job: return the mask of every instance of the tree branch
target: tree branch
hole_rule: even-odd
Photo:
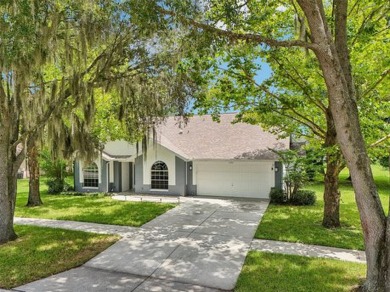
[[[311,130],[313,134],[323,139],[324,137],[325,139],[324,133],[317,131],[317,130],[313,125],[302,120],[295,116],[290,115],[286,113],[283,113],[283,114],[279,111],[275,109],[274,108],[274,112],[275,112],[280,115],[288,118],[297,122],[302,125],[306,126],[307,127]]]
[[[72,94],[69,86],[67,89],[65,89],[59,99],[55,99],[50,102],[46,110],[37,120],[34,127],[23,133],[19,136],[18,140],[14,142],[13,146],[16,147],[20,143],[24,141],[28,136],[33,134],[46,125],[47,121],[51,116],[54,111],[58,108],[63,105],[63,104]],[[78,78],[83,78],[87,74],[94,68],[100,59],[104,57],[106,51],[104,51],[95,58],[87,68],[87,69],[80,74]],[[64,80],[71,80],[71,78],[64,78]],[[50,81],[53,82],[55,81]]]
[[[302,91],[307,98],[308,98],[310,102],[319,108],[322,112],[326,113],[327,108],[321,101],[314,98],[312,98],[311,94],[307,90],[305,86],[300,83],[297,79],[293,77],[287,69],[283,66],[283,69],[286,74],[287,74],[288,78],[298,85],[298,86]],[[306,81],[299,73],[293,65],[292,67],[296,74],[303,82],[307,82]],[[280,65],[282,64],[276,58],[272,57],[272,59]]]
[[[385,137],[383,137],[380,139],[369,145],[368,147],[374,147],[383,142],[387,140],[388,139],[390,139],[390,134],[386,135]]]
[[[366,96],[369,93],[377,87],[390,73],[390,69],[387,69],[381,74],[379,79],[372,84],[369,88],[362,93],[362,97]]]
[[[356,93],[353,80],[351,68],[349,52],[348,47],[347,22],[348,1],[342,0],[334,0],[335,6],[335,45],[338,57],[346,82],[350,96],[356,98]]]
[[[376,14],[379,11],[384,7],[384,3],[383,5],[378,6],[373,10],[365,17],[364,18],[362,22],[353,39],[352,38],[351,46],[353,47],[356,42],[358,37],[363,31],[366,25],[369,21],[373,19]]]
[[[230,41],[235,42],[239,40],[245,41],[251,43],[258,43],[267,45],[273,47],[301,47],[313,50],[320,48],[316,44],[308,43],[304,41],[298,40],[289,40],[283,41],[265,37],[257,34],[249,33],[239,33],[227,30],[220,29],[207,24],[201,23],[193,19],[188,18],[181,16],[174,12],[158,7],[157,10],[164,15],[168,15],[177,19],[183,24],[189,26],[200,29],[207,32],[226,38]]]

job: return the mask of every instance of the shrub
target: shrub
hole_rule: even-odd
[[[57,194],[63,191],[69,191],[74,190],[72,186],[65,182],[65,177],[70,174],[67,171],[67,163],[65,160],[53,158],[49,150],[43,150],[40,154],[40,167],[45,175],[49,178],[46,183],[48,187],[48,194]]]
[[[298,190],[290,199],[290,203],[293,205],[314,205],[316,201],[316,196],[314,191],[308,190]]]
[[[59,193],[62,195],[75,196],[94,197],[100,197],[111,196],[111,194],[102,192],[104,193],[92,192],[93,193],[83,192],[67,191],[68,192],[63,192]]]
[[[72,186],[67,183],[62,179],[53,178],[49,178],[46,182],[46,183],[48,186],[48,193],[51,194],[58,194],[64,191],[69,191],[73,189]]]
[[[285,193],[282,189],[278,189],[272,188],[270,192],[270,202],[274,204],[286,204],[287,200],[287,197]]]

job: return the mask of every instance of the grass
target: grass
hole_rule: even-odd
[[[16,240],[0,246],[0,287],[7,289],[25,284],[72,268],[80,265],[107,248],[119,239],[119,236],[94,234],[84,232],[29,226],[15,226],[15,230],[20,237]]]
[[[126,202],[113,200],[112,198],[103,196],[99,197],[56,195],[47,195],[47,186],[41,185],[41,197],[44,204],[38,207],[26,207],[28,195],[28,180],[18,180],[18,192],[16,205],[15,216],[20,217],[66,220],[107,224],[138,227],[164,213],[175,206],[174,204],[147,202]]]
[[[317,183],[304,187],[315,191],[317,196],[317,203],[313,206],[288,206],[270,205],[261,222],[255,236],[256,238],[295,242],[344,248],[364,250],[362,231],[358,212],[351,183],[347,181],[348,171],[346,170],[341,173],[340,178],[341,203],[340,210],[341,228],[333,229],[327,229],[322,227],[323,205],[323,183]],[[389,172],[380,166],[374,164],[373,172],[382,202],[386,210],[389,203],[390,184],[389,177]]]
[[[236,286],[235,292],[251,292],[258,291],[265,292],[292,291],[296,292],[301,291],[314,291],[318,292],[325,291],[349,291],[363,279],[365,275],[365,265],[334,260],[288,255],[265,253],[251,250],[248,254]]]

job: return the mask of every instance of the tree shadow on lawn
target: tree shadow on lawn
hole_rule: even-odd
[[[71,268],[82,264],[102,251],[117,241],[120,237],[88,233],[84,232],[32,226],[24,226],[16,225],[15,229],[19,237],[17,240],[8,243],[0,246],[0,287],[9,288],[30,282]]]
[[[365,265],[326,259],[321,259],[290,255],[283,255],[251,251],[247,256],[246,261],[236,287],[236,292],[249,291],[328,291],[349,291],[355,286],[359,285],[365,273]]]
[[[85,222],[90,222],[104,224],[109,224],[125,226],[131,226],[138,227],[150,221],[163,214],[167,211],[171,209],[174,205],[146,202],[126,202],[128,203],[119,202],[118,204],[108,205],[106,209],[103,207],[95,206],[91,208],[86,208],[77,214],[72,214],[56,217],[60,220],[67,220]]]
[[[162,214],[175,206],[171,204],[148,202],[125,202],[114,200],[109,197],[91,197],[56,195],[43,195],[44,204],[37,207],[27,207],[19,200],[16,211],[16,216],[74,221],[99,223],[104,224],[110,224],[126,226],[140,226]]]
[[[344,217],[341,228],[331,229],[324,228],[322,225],[322,210],[314,207],[290,206],[279,206],[271,205],[269,209],[263,218],[258,228],[255,236],[256,238],[295,242],[310,244],[352,249],[364,250],[362,234],[359,221],[354,221]],[[346,204],[348,208],[354,208],[347,205],[351,204]]]

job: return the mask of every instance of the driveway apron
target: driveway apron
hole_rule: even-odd
[[[207,291],[230,290],[234,288],[257,227],[268,205],[268,201],[260,201],[202,198],[184,198],[179,206],[156,218],[133,232],[128,233],[119,241],[81,267],[28,284],[17,288],[18,291],[82,291],[148,291]]]

